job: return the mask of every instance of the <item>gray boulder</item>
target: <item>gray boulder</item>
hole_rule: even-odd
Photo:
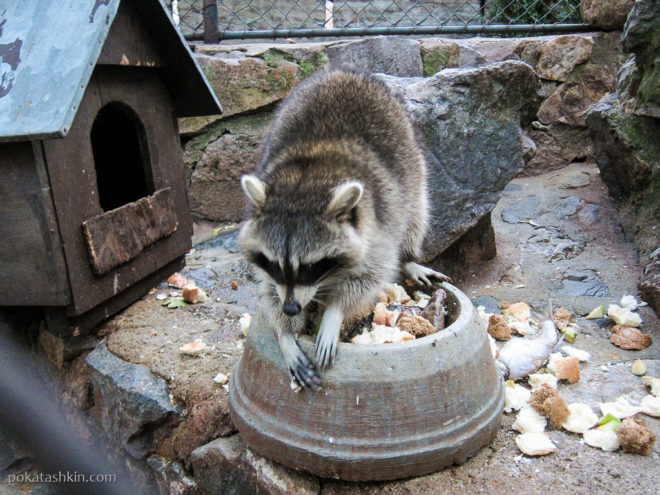
[[[660,118],[660,64],[657,59],[660,48],[660,4],[657,0],[643,0],[635,3],[626,23],[622,38],[622,51],[632,54],[619,85],[625,87],[626,98],[620,93],[626,105],[626,112],[633,111],[636,115]]]
[[[420,43],[411,39],[388,37],[373,37],[334,45],[327,47],[327,55],[331,66],[350,66],[375,73],[383,73],[396,76],[411,77],[424,76],[424,71]]]
[[[518,61],[507,61],[476,68],[464,69],[446,69],[429,78],[401,78],[382,76],[383,80],[405,103],[418,136],[426,152],[429,165],[430,229],[424,244],[423,261],[431,261],[474,226],[494,208],[504,188],[523,167],[523,138],[521,123],[529,123],[541,101],[539,77],[528,64]]]
[[[248,449],[245,442],[239,434],[229,437],[219,438],[193,451],[192,456],[192,463],[200,495],[223,493],[231,493],[237,495],[286,495],[294,493],[298,495],[315,495],[320,493],[320,484],[318,479],[304,472],[287,468]]]
[[[171,427],[179,421],[180,415],[178,408],[171,404],[168,387],[163,379],[157,377],[145,366],[133,364],[122,360],[108,350],[105,344],[101,344],[87,356],[86,361],[91,369],[91,380],[93,388],[94,404],[102,426],[110,438],[136,459],[141,459],[154,452],[161,438],[171,432]]]

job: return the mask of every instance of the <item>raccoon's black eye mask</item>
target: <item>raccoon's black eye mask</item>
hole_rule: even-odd
[[[297,283],[301,285],[311,285],[332,269],[338,267],[340,263],[337,258],[323,258],[317,262],[309,264],[300,265],[298,270]]]
[[[271,261],[262,253],[258,253],[251,256],[251,261],[270,275],[276,283],[290,285],[312,285],[328,272],[340,266],[343,261],[339,258],[324,258],[314,263],[300,265],[296,275],[290,267],[283,272],[280,266],[277,262]]]
[[[284,282],[284,279],[282,271],[278,263],[270,260],[265,256],[261,253],[257,253],[250,256],[250,260],[256,265],[266,272],[273,278],[276,283],[281,284]]]

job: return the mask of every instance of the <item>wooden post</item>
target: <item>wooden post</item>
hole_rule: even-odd
[[[218,13],[216,0],[204,0],[203,8],[204,26],[204,42],[208,44],[218,43],[219,39],[218,26]]]

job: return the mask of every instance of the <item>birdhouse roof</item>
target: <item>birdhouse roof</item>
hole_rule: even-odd
[[[175,112],[178,117],[217,114],[221,112],[220,104],[194,58],[187,44],[171,19],[162,0],[0,0],[0,141],[27,140],[64,137],[68,132],[102,51],[120,7],[127,3],[150,40],[164,61],[158,70],[172,97]],[[125,43],[129,46],[133,40],[126,38]]]

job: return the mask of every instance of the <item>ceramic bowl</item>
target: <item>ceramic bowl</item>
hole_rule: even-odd
[[[408,342],[376,345],[339,344],[337,356],[331,367],[321,373],[322,390],[293,392],[289,374],[273,331],[267,327],[263,315],[257,313],[250,327],[243,354],[232,375],[229,389],[232,418],[239,431],[252,449],[288,467],[304,470],[319,476],[363,481],[396,479],[431,473],[449,465],[462,463],[493,439],[499,427],[504,399],[504,389],[493,360],[485,327],[472,303],[461,291],[449,284],[442,284],[447,293],[448,320],[452,323],[440,332]],[[308,356],[314,356],[312,337],[303,336],[298,340]]]

